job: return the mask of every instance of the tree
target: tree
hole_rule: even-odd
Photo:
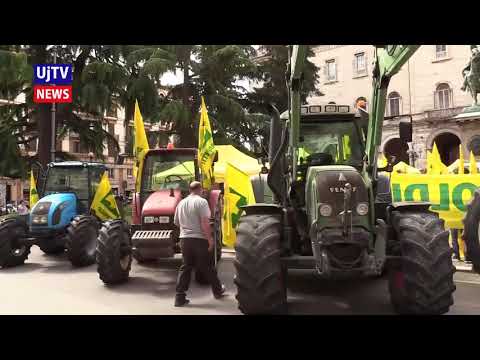
[[[242,138],[245,125],[249,123],[248,114],[242,105],[245,100],[246,89],[244,89],[237,84],[238,80],[251,78],[256,73],[256,67],[252,60],[256,50],[251,46],[245,45],[183,45],[175,49],[177,60],[177,67],[182,70],[184,77],[183,83],[172,88],[159,116],[172,124],[174,132],[180,136],[180,146],[197,146],[196,134],[198,127],[200,103],[201,96],[205,97],[213,129],[216,143],[220,144],[224,143],[233,144],[245,150],[245,142]]]
[[[264,108],[263,104],[270,103],[276,106],[281,113],[288,109],[288,96],[286,82],[286,73],[289,56],[288,47],[284,45],[264,45],[259,47],[259,53],[265,54],[258,60],[258,76],[256,80],[260,82],[261,86],[255,87],[253,92],[249,94],[248,98],[251,102],[251,110],[264,112]],[[311,47],[308,48],[304,71],[304,77],[302,85],[301,98],[302,102],[306,102],[307,97],[314,95],[319,96],[323,95],[317,88],[319,77],[318,73],[319,68],[312,62],[308,58],[315,55]]]
[[[73,67],[73,104],[57,104],[56,120],[57,124],[57,135],[61,137],[72,131],[78,134],[81,140],[97,157],[101,159],[105,141],[112,143],[119,149],[115,138],[103,129],[105,114],[121,106],[126,108],[127,122],[132,118],[135,99],[139,99],[143,113],[148,117],[158,113],[159,102],[158,87],[161,75],[175,66],[175,58],[170,56],[170,52],[157,45],[65,45],[61,46],[28,45],[24,46],[4,46],[0,48],[0,94],[2,98],[14,99],[21,94],[26,94],[26,104],[12,104],[0,114],[0,121],[2,132],[14,128],[21,130],[13,133],[18,136],[17,145],[23,142],[25,133],[34,134],[29,140],[39,138],[37,158],[42,165],[46,165],[50,160],[51,132],[51,106],[47,104],[34,104],[32,97],[32,64],[53,62],[53,51],[57,53],[57,63],[71,63]],[[16,161],[12,144],[10,144],[9,162]],[[16,116],[8,118],[6,114],[14,114],[16,110]],[[22,118],[17,114],[23,109]]]

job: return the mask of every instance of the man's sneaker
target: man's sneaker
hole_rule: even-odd
[[[177,298],[176,297],[174,306],[177,307],[181,307],[186,305],[189,304],[190,300],[189,300],[185,298]]]
[[[219,299],[225,296],[226,294],[225,295],[226,289],[226,288],[222,283],[221,287],[221,291],[218,293],[214,293],[214,295],[215,299]]]

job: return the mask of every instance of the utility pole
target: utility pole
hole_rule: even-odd
[[[56,143],[56,104],[52,102],[51,115],[51,161],[53,162],[55,161]],[[54,46],[54,64],[56,64],[57,56],[56,50],[56,46]]]

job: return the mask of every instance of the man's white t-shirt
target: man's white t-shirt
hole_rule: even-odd
[[[198,195],[190,194],[189,196],[179,202],[176,208],[174,219],[174,224],[180,228],[180,238],[199,238],[206,239],[201,226],[201,218],[210,218],[211,212],[207,200]]]

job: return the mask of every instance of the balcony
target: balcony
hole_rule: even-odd
[[[446,120],[451,119],[464,111],[465,107],[454,107],[456,108],[441,109],[435,110],[425,111],[425,119],[428,120],[436,120],[434,121],[442,120]]]

